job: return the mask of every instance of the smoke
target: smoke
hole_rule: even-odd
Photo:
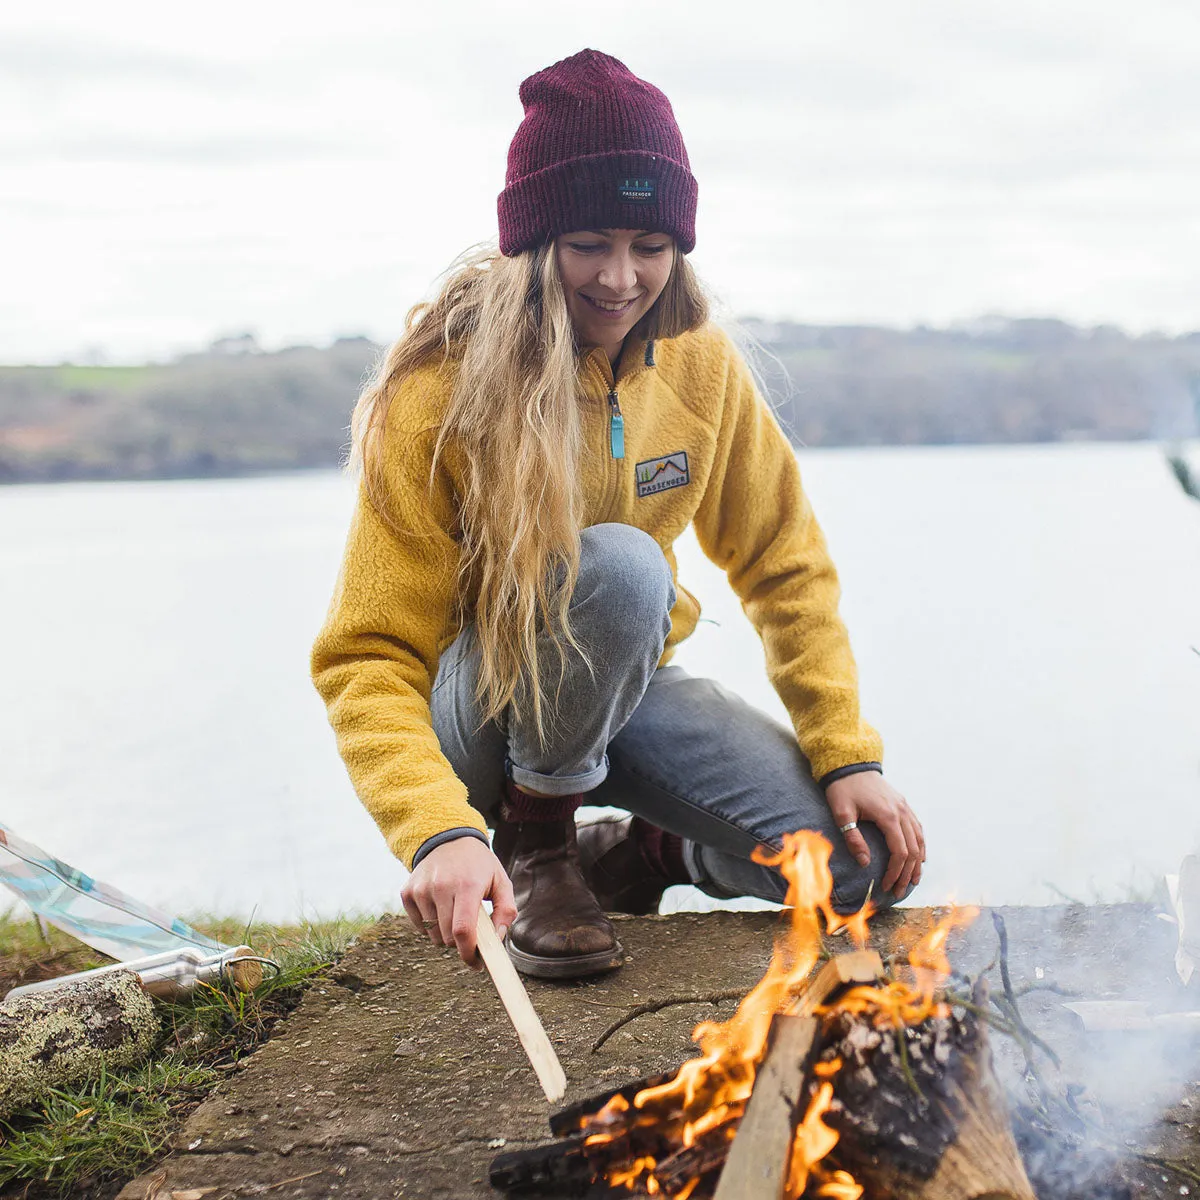
[[[1200,1025],[1178,1015],[1200,1007],[1200,989],[1183,987],[1175,971],[1178,930],[1147,904],[1001,908],[977,920],[950,952],[956,971],[974,979],[986,973],[991,986],[991,1011],[997,1022],[991,1037],[996,1072],[1009,1097],[1018,1144],[1039,1200],[1117,1200],[1130,1195],[1133,1181],[1153,1182],[1153,1194],[1188,1195],[1196,1184],[1169,1164],[1179,1161],[1197,1170],[1196,1122],[1200,1120]],[[1105,1003],[1087,1013],[1090,1025],[1100,1016],[1130,1028],[1085,1029],[1079,1014],[1064,1006],[1080,1001]]]

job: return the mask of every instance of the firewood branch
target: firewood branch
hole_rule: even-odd
[[[992,918],[999,939],[999,958],[1004,998],[1002,1003],[999,997],[992,997],[992,1002],[1009,1020],[1018,1032],[1027,1065],[1031,1073],[1038,1076],[1030,1047],[1035,1045],[1044,1052],[1056,1068],[1061,1068],[1061,1061],[1055,1051],[1027,1025],[1021,1013],[1010,975],[1008,960],[1008,938],[1006,925],[1003,916],[993,909]]]
[[[744,988],[722,990],[709,993],[673,996],[640,1005],[624,1014],[605,1029],[592,1046],[592,1053],[596,1053],[616,1032],[639,1017],[651,1014],[673,1006],[697,1004],[717,1004],[732,999],[741,999],[745,993]]]

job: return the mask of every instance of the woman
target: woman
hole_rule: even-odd
[[[713,895],[783,899],[783,878],[750,857],[794,828],[818,828],[834,842],[835,903],[843,910],[891,902],[919,881],[925,846],[919,821],[881,774],[881,740],[859,716],[855,664],[837,611],[838,581],[801,485],[794,455],[728,338],[708,322],[705,302],[685,256],[695,244],[696,183],[668,99],[613,58],[588,49],[527,79],[520,89],[526,115],[510,147],[506,187],[499,197],[500,251],[467,259],[431,304],[418,306],[355,408],[353,449],[364,475],[336,593],[313,653],[313,672],[355,787],[394,851],[413,870],[402,895],[409,918],[474,964],[476,914],[484,898],[519,970],[562,979],[616,968],[624,957],[606,912],[653,912],[667,885],[692,882]],[[697,623],[699,604],[675,579],[674,541],[691,524],[705,552],[725,569],[765,647],[768,673],[794,721],[788,731],[714,683],[690,678],[668,659]],[[634,814],[576,828],[575,811],[584,800]]]

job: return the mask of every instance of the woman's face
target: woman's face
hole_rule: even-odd
[[[579,231],[558,236],[555,242],[556,256],[569,310],[581,345],[603,347],[615,364],[624,338],[657,300],[670,276],[675,254],[674,239],[667,233],[617,229]]]

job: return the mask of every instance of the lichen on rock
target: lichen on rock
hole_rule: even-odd
[[[100,1070],[131,1066],[147,1058],[159,1035],[160,1024],[151,999],[143,992],[137,975],[131,971],[120,971],[15,998],[0,1004],[0,1119],[38,1102],[50,1088],[74,1085],[97,1074]]]

